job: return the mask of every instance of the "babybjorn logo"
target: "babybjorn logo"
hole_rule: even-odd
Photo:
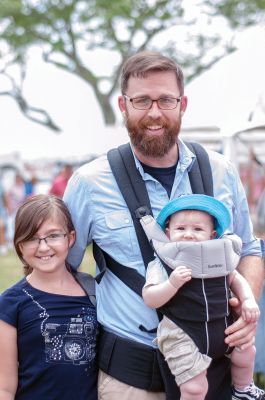
[[[215,264],[209,265],[208,263],[208,268],[211,268],[209,269],[214,268],[222,268],[223,266],[223,264]]]

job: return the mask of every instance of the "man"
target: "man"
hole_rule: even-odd
[[[0,256],[4,256],[7,255],[8,251],[6,240],[6,217],[7,201],[7,197],[5,193],[4,188],[1,181],[0,182]]]
[[[195,156],[179,138],[182,117],[185,112],[188,100],[184,94],[183,75],[180,67],[171,60],[158,53],[148,52],[141,52],[129,58],[123,66],[121,81],[121,95],[118,100],[129,136],[137,167],[146,185],[155,218],[168,200],[183,194],[191,193],[191,189],[188,174]],[[99,400],[163,400],[167,397],[158,384],[151,388],[145,383],[154,372],[145,359],[152,350],[158,319],[156,312],[145,306],[143,300],[107,269],[97,289],[98,318],[103,328],[103,334],[100,346]],[[77,240],[69,255],[69,262],[75,269],[79,266],[87,245],[93,240],[107,253],[126,268],[136,269],[141,275],[145,276],[145,270],[130,213],[119,190],[110,168],[107,158],[104,156],[80,168],[70,180],[65,195],[65,200],[70,210],[77,232]],[[260,244],[253,235],[245,194],[235,168],[218,153],[209,152],[214,184],[214,195],[227,206],[230,211],[233,223],[232,229],[244,242],[239,271],[245,275],[257,298],[260,294],[263,274],[262,270]],[[229,360],[219,360],[209,368],[209,392],[206,400],[230,400],[229,383]],[[227,343],[232,346],[246,346],[252,342],[256,327],[253,323],[247,324],[239,317],[237,321],[227,329]],[[234,298],[232,302],[236,310],[238,303]],[[153,379],[157,383],[158,377]]]

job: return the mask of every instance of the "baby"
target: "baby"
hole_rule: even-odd
[[[239,261],[239,257],[228,253],[238,249],[239,238],[234,235],[223,236],[224,232],[230,225],[230,215],[228,209],[219,201],[212,197],[204,195],[184,195],[168,203],[160,213],[156,222],[164,229],[169,243],[153,242],[159,257],[149,263],[146,276],[146,283],[143,289],[143,297],[146,304],[150,307],[160,309],[164,315],[158,327],[156,343],[164,356],[177,383],[180,388],[181,400],[204,400],[207,393],[208,386],[206,373],[212,359],[227,354],[231,358],[232,388],[232,399],[265,399],[265,393],[253,384],[253,373],[255,354],[255,345],[251,346],[246,349],[230,349],[225,342],[225,330],[233,321],[228,305],[229,287],[240,300],[242,318],[247,321],[257,321],[259,317],[259,309],[252,292],[245,278],[234,269]],[[213,249],[219,250],[209,256],[216,261],[212,264],[207,264],[208,274],[201,267],[201,276],[196,269],[195,276],[187,261],[187,256],[191,253],[197,255],[203,254],[207,260],[207,247],[211,248],[211,240],[216,238]],[[182,253],[181,257],[171,258],[173,253]],[[233,265],[223,265],[226,259],[231,260]],[[216,272],[221,267],[222,273]],[[165,265],[165,261],[171,268]]]

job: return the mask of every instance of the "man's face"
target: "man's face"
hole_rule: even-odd
[[[159,108],[157,102],[154,102],[151,108],[147,110],[140,110],[133,108],[132,103],[127,99],[122,96],[119,99],[119,106],[124,116],[125,124],[127,128],[133,147],[146,157],[164,157],[175,144],[180,130],[181,122],[181,116],[185,110],[187,105],[187,99],[184,95],[181,100],[173,110],[164,110]],[[174,72],[151,72],[144,78],[130,77],[126,94],[130,98],[149,98],[155,100],[161,98],[180,98],[180,93]]]

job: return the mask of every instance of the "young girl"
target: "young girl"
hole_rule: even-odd
[[[75,231],[69,212],[61,199],[51,195],[37,195],[30,198],[19,208],[16,216],[14,242],[16,251],[24,266],[26,277],[4,292],[0,297],[0,400],[62,399],[97,400],[97,379],[96,354],[97,324],[95,307],[72,273],[66,261],[68,251],[75,241]]]

